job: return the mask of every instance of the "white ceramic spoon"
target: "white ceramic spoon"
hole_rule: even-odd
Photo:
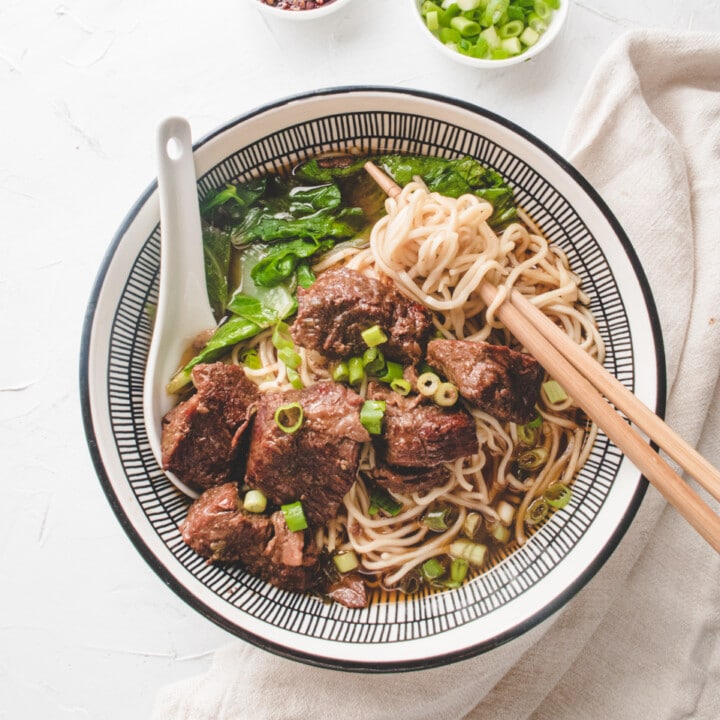
[[[160,205],[161,253],[158,306],[145,375],[143,399],[145,424],[151,449],[160,465],[162,418],[178,400],[166,392],[166,385],[177,370],[184,353],[198,334],[216,326],[206,291],[201,225],[190,126],[184,118],[170,117],[159,126],[157,136],[158,174],[158,189]],[[168,471],[167,476],[183,492],[192,497],[199,495]]]

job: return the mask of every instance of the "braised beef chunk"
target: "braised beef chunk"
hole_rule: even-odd
[[[220,413],[223,417],[231,431],[235,432],[237,428],[247,422],[249,408],[257,401],[259,394],[256,384],[246,377],[243,367],[235,365],[218,362],[209,364],[199,364],[193,368],[192,375],[193,383],[205,407],[210,411]]]
[[[309,590],[317,584],[319,576],[317,572],[319,553],[310,532],[292,532],[288,529],[283,513],[279,511],[270,516],[246,512],[242,508],[235,483],[227,483],[206,490],[191,506],[181,528],[183,540],[195,551],[212,562],[242,562],[249,571],[270,583],[288,590]]]
[[[242,367],[217,362],[212,364],[199,364],[191,372],[196,391],[188,400],[180,403],[164,417],[161,442],[163,468],[172,472],[182,481],[194,489],[202,490],[227,481],[231,476],[240,438],[247,426],[251,410],[258,398],[257,386],[246,377]]]
[[[428,344],[427,361],[456,385],[461,396],[480,409],[503,422],[510,421],[521,424],[529,422],[534,416],[544,372],[539,363],[528,354],[516,351],[508,347],[481,342],[454,340],[433,340]]]
[[[308,523],[317,526],[336,516],[341,501],[355,480],[362,442],[369,440],[369,435],[360,422],[359,411],[363,401],[356,393],[344,386],[331,382],[322,382],[304,389],[263,395],[258,403],[256,416],[253,425],[245,480],[249,486],[261,490],[273,503],[280,504],[300,500]],[[274,419],[278,407],[298,402],[303,408],[303,424],[297,431],[290,433],[283,431]]]
[[[327,588],[326,593],[335,601],[351,609],[365,608],[368,604],[367,589],[363,579],[361,575],[357,573],[349,573],[342,576],[334,582]]]
[[[274,532],[273,536],[261,552],[246,553],[244,563],[250,572],[271,584],[287,590],[304,591],[315,588],[319,581],[319,552],[310,531],[289,531],[283,513],[279,511],[273,514],[270,519]]]
[[[419,492],[423,492],[442,485],[448,481],[449,477],[447,470],[443,465],[437,465],[426,468],[410,467],[392,467],[381,462],[368,474],[376,484],[390,491],[404,495]]]
[[[200,555],[212,561],[231,562],[242,561],[250,548],[253,555],[261,551],[272,538],[272,525],[268,517],[244,511],[235,483],[229,482],[206,490],[190,507],[187,515],[180,527],[183,540]]]
[[[405,363],[413,363],[421,360],[432,329],[432,322],[428,311],[421,305],[408,299],[387,283],[370,278],[355,270],[341,268],[323,272],[308,289],[298,288],[298,315],[291,328],[292,337],[299,345],[315,350],[333,360],[339,360],[363,353],[367,346],[361,335],[363,331],[377,324],[389,338],[381,347],[387,358]]]
[[[429,402],[423,402],[421,396],[404,397],[376,383],[371,383],[368,388],[368,397],[386,401],[382,435],[376,442],[379,457],[388,465],[405,468],[426,468],[477,453],[479,449],[475,423],[471,415],[462,407],[443,408]]]

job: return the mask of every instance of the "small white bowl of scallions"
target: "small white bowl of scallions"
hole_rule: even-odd
[[[424,34],[432,40],[434,46],[447,56],[466,65],[483,68],[499,68],[523,62],[533,57],[550,45],[559,33],[565,22],[571,0],[410,0],[413,6],[413,12]]]

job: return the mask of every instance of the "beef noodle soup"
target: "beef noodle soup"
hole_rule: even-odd
[[[502,178],[468,157],[454,160],[386,155],[372,159],[403,188],[395,198],[385,198],[362,168],[366,159],[353,156],[320,157],[304,163],[289,177],[270,176],[221,188],[202,204],[208,292],[220,324],[211,337],[199,341],[193,358],[168,384],[179,402],[163,421],[163,466],[199,492],[181,527],[184,541],[211,562],[237,562],[274,585],[291,590],[315,592],[354,608],[367,605],[370,588],[406,592],[457,587],[523,542],[548,514],[564,508],[571,497],[572,480],[589,455],[596,431],[562,389],[503,327],[494,313],[511,287],[524,294],[589,353],[602,361],[603,345],[579,282],[565,256],[516,205]],[[496,303],[487,308],[476,290],[483,279],[499,287]]]

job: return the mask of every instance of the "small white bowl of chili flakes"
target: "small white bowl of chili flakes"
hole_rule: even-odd
[[[270,17],[292,20],[302,20],[317,19],[335,12],[348,4],[352,0],[252,0],[261,12]]]

